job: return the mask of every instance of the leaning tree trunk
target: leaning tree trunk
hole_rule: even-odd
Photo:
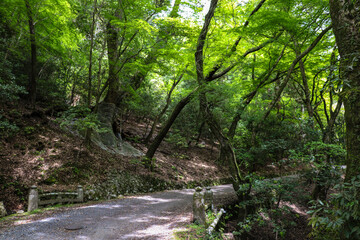
[[[146,154],[147,159],[152,159],[157,149],[160,145],[163,140],[166,136],[169,130],[176,119],[177,117],[185,106],[192,100],[197,89],[196,89],[190,93],[180,101],[177,104],[172,112],[172,113],[158,134],[155,138],[151,145],[150,145]]]
[[[170,90],[167,95],[166,103],[159,115],[157,116],[156,117],[152,125],[151,129],[144,142],[146,144],[148,144],[151,139],[157,125],[160,120],[167,110],[171,102],[171,96],[174,90],[178,84],[179,84],[183,77],[185,73],[184,71],[179,77],[178,79],[174,80],[174,81]],[[187,66],[185,69],[186,70]]]
[[[244,196],[247,197],[249,192],[245,193],[239,191],[241,185],[243,181],[236,159],[235,154],[232,147],[230,142],[223,134],[220,126],[215,119],[210,110],[208,104],[206,96],[206,84],[204,74],[204,65],[203,50],[210,25],[212,19],[219,0],[211,0],[210,7],[208,13],[206,14],[204,23],[198,39],[197,46],[195,54],[195,61],[197,77],[197,81],[199,86],[200,92],[199,98],[200,102],[200,110],[203,115],[205,120],[211,131],[218,140],[221,146],[224,150],[224,156],[229,167],[230,172],[232,179],[233,186],[236,193],[241,201]]]

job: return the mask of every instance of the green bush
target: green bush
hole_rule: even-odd
[[[0,101],[3,102],[11,102],[19,99],[19,95],[21,94],[25,94],[28,92],[26,92],[24,87],[16,85],[15,83],[3,83],[0,78]]]
[[[23,133],[26,135],[30,135],[34,133],[36,131],[35,127],[31,126],[28,126],[23,129]]]
[[[58,122],[60,122],[60,126],[63,128],[67,127],[74,128],[81,133],[85,133],[86,129],[90,129],[98,132],[102,132],[107,131],[99,126],[101,125],[101,124],[96,115],[96,114],[92,113],[90,109],[86,107],[82,106],[75,106],[77,107],[73,107],[68,110],[64,112],[60,118],[58,118]]]
[[[341,145],[330,144],[326,144],[322,142],[312,142],[306,145],[307,151],[302,155],[302,159],[306,162],[310,163],[313,167],[305,172],[303,176],[308,182],[312,182],[316,183],[316,186],[319,187],[320,193],[322,199],[326,199],[327,193],[329,189],[337,184],[340,180],[342,172],[340,166],[335,165],[338,163],[342,163],[345,158],[346,151],[342,147]],[[314,195],[313,197],[319,197]]]
[[[166,138],[166,142],[167,141],[171,143],[175,144],[180,147],[187,147],[187,139],[183,136],[178,131],[174,130],[173,132],[170,132]]]
[[[323,143],[323,142],[316,141],[314,142],[308,143],[306,146],[310,153],[313,157],[315,161],[326,161],[333,164],[340,164],[344,163],[346,154],[346,150],[340,145]]]
[[[236,207],[240,209],[240,212],[246,212],[245,216],[239,216],[242,221],[238,222],[238,230],[234,233],[246,238],[247,235],[254,227],[267,225],[272,227],[274,233],[281,238],[285,237],[287,227],[288,228],[295,223],[291,222],[287,222],[283,221],[284,214],[289,214],[290,212],[287,206],[280,207],[280,201],[287,201],[292,202],[294,199],[293,194],[294,190],[298,183],[292,179],[270,180],[265,180],[249,175],[250,183],[245,185],[241,186],[242,191],[246,190],[251,185],[251,195],[248,199],[239,203]]]
[[[4,138],[12,137],[16,134],[18,133],[19,129],[16,124],[11,123],[1,115],[0,116],[0,136]]]
[[[318,200],[319,201],[312,201],[313,205],[308,213],[312,215],[310,221],[313,229],[312,234],[316,239],[360,239],[360,203],[359,205],[360,196],[359,192],[360,186],[360,175],[352,178],[350,182],[336,185],[334,188],[340,192],[331,195],[331,200],[329,203]]]

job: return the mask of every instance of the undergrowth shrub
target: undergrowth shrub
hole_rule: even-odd
[[[283,221],[283,216],[290,213],[290,209],[286,205],[282,206],[280,204],[281,201],[287,201],[291,202],[294,201],[293,193],[298,184],[293,179],[267,180],[258,179],[256,177],[252,179],[251,184],[252,191],[250,199],[240,202],[236,207],[243,212],[245,208],[247,213],[243,216],[239,216],[241,220],[238,224],[238,230],[234,234],[244,237],[255,227],[260,226],[271,226],[272,229],[275,235],[281,238],[285,237],[286,229],[290,226],[296,225],[296,223],[292,222]]]
[[[340,180],[342,174],[341,167],[335,164],[342,163],[345,158],[346,151],[342,147],[341,145],[330,144],[326,144],[322,142],[311,142],[306,145],[307,149],[303,156],[304,163],[310,164],[311,168],[303,173],[303,177],[310,183],[315,183],[318,188],[320,192],[320,197],[325,200],[330,188],[335,186]]]
[[[14,101],[19,99],[19,95],[21,94],[25,94],[27,93],[24,87],[18,85],[12,82],[8,83],[3,82],[0,78],[0,101],[5,103]]]
[[[61,117],[57,119],[60,124],[60,128],[61,126],[63,128],[68,127],[77,131],[81,133],[85,133],[86,129],[90,129],[99,132],[103,132],[107,130],[103,128],[101,128],[101,124],[97,117],[95,113],[92,113],[90,109],[84,106],[75,106],[64,112]]]
[[[0,138],[7,138],[12,137],[19,132],[19,129],[17,125],[8,121],[7,119],[0,114]]]
[[[187,147],[187,140],[180,132],[175,129],[171,132],[169,132],[167,138],[166,136],[166,141],[170,142],[171,143],[175,144],[180,147]]]
[[[325,240],[326,239],[360,239],[360,203],[359,205],[360,195],[359,191],[360,187],[360,175],[352,178],[350,182],[335,185],[335,189],[339,192],[331,195],[331,198],[329,202],[321,201],[311,201],[312,205],[311,210],[307,213],[311,214],[311,218],[309,224],[311,224],[313,230],[311,234],[315,239]]]

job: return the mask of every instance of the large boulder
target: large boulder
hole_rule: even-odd
[[[113,120],[117,113],[117,108],[115,104],[103,102],[99,104],[97,115],[98,118],[101,123],[101,128],[106,130],[106,132],[93,132],[92,135],[91,140],[100,147],[105,150],[109,152],[118,154],[126,156],[134,157],[143,156],[144,154],[140,151],[136,149],[128,143],[122,140],[120,136],[115,136],[113,129]]]

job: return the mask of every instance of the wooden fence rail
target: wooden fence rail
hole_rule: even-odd
[[[83,189],[81,185],[79,185],[77,189],[77,192],[56,192],[39,194],[38,191],[37,186],[32,186],[30,190],[28,204],[28,212],[32,211],[44,205],[62,203],[70,203],[83,202],[84,200],[84,196]],[[52,198],[50,199],[45,199],[47,198]]]

